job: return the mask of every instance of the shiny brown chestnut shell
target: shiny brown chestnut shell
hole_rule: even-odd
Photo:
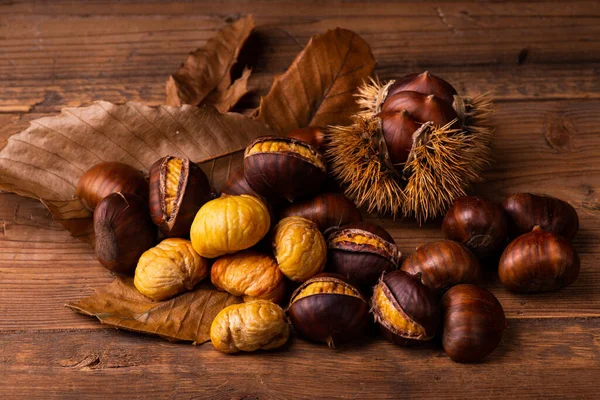
[[[580,268],[580,259],[570,242],[561,236],[543,230],[536,226],[532,232],[520,236],[509,244],[504,251],[500,259],[498,272],[501,283],[508,289],[514,292],[541,292],[556,291],[573,283],[577,278]]]
[[[382,274],[396,270],[401,258],[401,254],[396,245],[375,234],[365,230],[345,227],[340,229],[332,230],[327,234],[327,245],[328,249],[327,260],[327,270],[344,276],[352,283],[363,289],[370,288],[377,283]]]
[[[404,109],[398,111],[390,111],[378,113],[381,120],[383,134],[389,156],[393,164],[400,164],[406,162],[408,158],[413,145],[413,137],[415,132],[419,129],[421,125],[411,117],[408,111]]]
[[[395,271],[384,275],[373,291],[372,302],[372,313],[384,336],[393,343],[400,345],[411,345],[430,340],[435,336],[440,324],[440,313],[439,304],[434,293],[422,283],[418,274],[414,275],[401,271]]]
[[[443,323],[442,342],[445,352],[453,361],[462,363],[479,361],[491,353],[497,347],[501,340],[503,331],[506,327],[506,318],[501,304],[493,294],[486,290],[470,284],[462,284],[454,287],[444,294],[441,300],[443,315]]]
[[[148,199],[149,189],[148,183],[140,171],[129,165],[117,162],[104,162],[93,166],[89,169],[79,178],[76,190],[76,194],[86,209],[93,212],[102,199],[112,193],[119,192],[136,194],[146,200]]]
[[[338,227],[353,222],[362,221],[361,213],[353,202],[341,193],[323,193],[310,198],[293,202],[280,211],[280,218],[292,216],[298,216],[309,219],[316,223],[322,232],[332,227]]]
[[[497,254],[502,250],[507,241],[508,231],[506,217],[501,207],[488,199],[476,196],[465,196],[456,199],[446,214],[442,224],[442,230],[446,238],[462,243],[481,259]]]
[[[387,97],[381,109],[382,113],[407,111],[411,118],[416,121],[422,123],[430,121],[437,127],[441,127],[446,125],[458,118],[458,116],[452,105],[438,98],[434,95],[426,95],[421,93],[410,91],[402,91]]]
[[[221,194],[235,195],[248,194],[253,195],[258,197],[262,197],[253,189],[249,185],[245,178],[243,166],[242,166],[232,172],[222,188],[221,189]]]
[[[200,167],[186,158],[168,156],[160,159],[154,163],[150,170],[150,197],[149,201],[151,217],[164,235],[168,237],[189,237],[190,228],[197,212],[203,204],[212,199],[214,196],[207,177]]]
[[[326,139],[325,130],[323,127],[313,127],[311,126],[297,129],[289,133],[287,136],[288,137],[300,140],[305,142],[309,144],[319,151],[323,151],[326,143]]]
[[[353,339],[364,334],[368,321],[368,312],[369,308],[367,302],[356,288],[343,280],[331,275],[323,274],[305,282],[295,290],[291,297],[288,315],[296,331],[302,336],[313,341],[326,343],[333,348],[336,344]]]
[[[541,196],[528,193],[517,193],[506,197],[503,202],[502,205],[508,217],[509,229],[512,236],[516,237],[520,235],[531,231],[534,226],[539,226],[545,231],[554,233],[562,236],[568,240],[572,240],[578,231],[579,225],[579,221],[577,213],[573,207],[566,202],[556,198],[548,196]]]
[[[457,95],[457,92],[451,84],[444,80],[426,71],[420,74],[416,73],[406,75],[394,82],[388,89],[387,96],[389,97],[399,92],[406,91],[412,91],[427,95],[433,95],[449,104],[453,104],[455,95]]]
[[[310,145],[297,139],[271,136],[256,138],[247,146],[244,157],[244,175],[249,185],[259,194],[267,198],[279,198],[291,201],[300,196],[306,196],[316,193],[322,185],[326,177],[326,163],[323,155]]]
[[[100,263],[106,268],[116,273],[123,274],[133,274],[140,256],[147,250],[155,245],[157,240],[157,227],[153,223],[150,217],[147,201],[136,194],[116,192],[106,196],[98,205],[94,213],[95,252]]]
[[[422,273],[421,278],[422,282],[436,292],[440,294],[452,286],[463,283],[476,283],[482,280],[482,270],[478,261],[474,255],[463,245],[457,242],[449,240],[444,240],[423,245],[417,248],[417,250],[406,258],[400,269],[412,274]]]

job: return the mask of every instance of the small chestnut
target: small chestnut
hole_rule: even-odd
[[[197,212],[203,204],[210,200],[213,196],[208,179],[202,169],[188,159],[169,156],[157,160],[150,170],[150,197],[149,202],[151,215],[154,222],[166,237],[184,237],[189,235],[190,227]]]
[[[436,292],[440,294],[452,286],[462,283],[478,283],[482,278],[482,271],[479,263],[474,255],[463,245],[457,242],[449,240],[443,240],[418,247],[416,251],[406,258],[401,267],[402,270],[412,274],[422,273],[421,278],[422,282]]]
[[[313,147],[306,143],[297,139],[271,136],[255,138],[247,147],[244,156],[244,175],[249,185],[258,193],[267,198],[273,197],[287,200],[291,202],[298,197],[316,193],[322,185],[326,177],[326,165],[324,156]]]
[[[545,231],[557,234],[562,236],[568,240],[572,240],[578,231],[579,225],[579,221],[577,213],[573,207],[566,202],[559,199],[548,196],[540,196],[527,193],[518,193],[509,196],[504,199],[502,205],[509,218],[509,227],[511,234],[515,237],[531,231],[534,226],[539,226]]]
[[[430,340],[435,336],[440,324],[440,310],[435,294],[420,281],[420,274],[414,275],[401,271],[394,271],[384,275],[373,291],[372,302],[372,313],[384,336],[390,341],[399,345],[411,345]]]
[[[148,184],[143,175],[140,171],[126,164],[115,162],[104,162],[94,166],[89,169],[79,178],[76,190],[76,194],[86,209],[93,212],[102,199],[112,193],[118,192],[129,193],[133,193],[138,195],[147,201],[149,192]]]
[[[293,325],[300,335],[314,341],[327,343],[329,347],[335,348],[335,344],[357,337],[364,333],[368,320],[368,304],[357,289],[343,280],[333,276],[317,276],[305,282],[295,290],[291,297],[288,314]]]
[[[481,259],[497,254],[505,246],[507,239],[507,222],[502,208],[486,198],[474,196],[465,196],[456,199],[446,214],[442,224],[442,229],[446,238],[462,243]]]
[[[443,325],[442,342],[445,352],[453,361],[462,363],[479,361],[492,352],[497,347],[501,340],[503,331],[506,327],[505,315],[501,304],[493,294],[486,290],[470,284],[461,284],[452,288],[445,293],[441,300],[443,315]]]
[[[154,246],[157,240],[157,228],[150,218],[147,201],[136,194],[116,192],[108,195],[97,206],[93,216],[95,239],[95,252],[100,263],[106,268],[116,273],[125,274],[132,274],[135,270],[139,258],[147,250]]]
[[[561,236],[545,231],[539,227],[535,227],[532,232],[520,236],[509,244],[504,251],[500,259],[498,272],[501,283],[508,289],[514,292],[545,292],[558,290],[571,284],[576,280],[580,267],[580,261],[578,255],[569,241]]]
[[[305,142],[311,145],[316,149],[321,151],[324,149],[326,141],[325,129],[322,127],[315,127],[311,126],[297,129],[289,133],[287,136],[288,137],[300,140]]]
[[[345,226],[340,229],[331,230],[327,235],[328,258],[327,269],[346,277],[352,283],[363,289],[371,288],[385,272],[390,272],[397,269],[401,257],[401,253],[395,244],[375,234],[365,230]]]
[[[331,227],[337,227],[348,223],[362,221],[361,213],[353,202],[341,193],[324,193],[307,199],[291,203],[280,212],[280,217],[283,218],[290,216],[298,216],[309,219],[316,223],[322,232]]]

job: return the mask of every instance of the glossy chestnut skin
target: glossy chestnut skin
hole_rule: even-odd
[[[290,132],[287,136],[291,138],[297,139],[305,142],[309,144],[315,148],[320,151],[324,150],[326,144],[326,140],[325,129],[322,127],[317,127],[309,126],[311,127],[300,128]]]
[[[107,196],[97,205],[94,215],[95,251],[98,259],[103,266],[111,271],[121,274],[133,274],[140,256],[147,250],[155,245],[157,241],[157,228],[152,221],[149,214],[148,204],[146,200],[135,194],[117,192]]]
[[[427,95],[434,95],[438,98],[452,105],[454,101],[454,97],[457,93],[453,86],[446,81],[426,71],[420,74],[416,73],[405,75],[392,84],[388,90],[387,96],[389,97],[401,91],[412,91]]]
[[[502,205],[508,217],[509,229],[512,237],[516,237],[520,235],[531,231],[533,227],[538,226],[545,230],[562,236],[568,240],[572,240],[578,231],[579,225],[579,221],[577,213],[573,207],[566,202],[559,199],[548,196],[541,196],[528,193],[517,193],[506,197],[503,202]]]
[[[393,112],[399,112],[403,110],[407,111],[411,118],[418,122],[423,123],[430,121],[437,127],[445,126],[458,117],[458,116],[452,105],[440,99],[433,95],[427,95],[412,91],[401,91],[387,97],[382,107],[382,113]]]
[[[285,199],[291,202],[297,197],[313,195],[320,189],[326,177],[326,166],[324,156],[314,148],[305,142],[293,138],[275,137],[268,136],[255,139],[247,147],[244,158],[244,175],[249,185],[259,194],[267,198]],[[279,151],[265,151],[252,154],[251,149],[262,143],[278,143],[284,145],[293,145],[303,148],[313,155],[314,160],[309,159],[294,151],[285,150]]]
[[[333,348],[336,344],[351,340],[365,333],[368,321],[369,306],[358,290],[348,283],[332,274],[322,274],[308,280],[295,290],[291,297],[288,315],[295,329],[300,335],[313,341],[326,343]],[[330,286],[330,292],[326,291],[299,298],[300,294],[310,286],[315,284],[326,284]],[[344,287],[356,294],[354,295],[331,293],[331,287],[338,288]]]
[[[262,197],[253,189],[249,185],[245,178],[243,166],[232,172],[224,185],[221,190],[222,195],[223,194],[233,195],[250,194],[258,197]]]
[[[383,336],[391,342],[402,346],[418,344],[432,339],[438,331],[441,321],[439,304],[435,295],[429,288],[422,283],[418,274],[414,275],[399,270],[385,274],[375,288],[372,300],[372,312]],[[424,332],[418,335],[408,330],[402,331],[392,324],[390,319],[378,298],[378,289],[381,289],[383,294],[398,311],[413,324],[418,325]]]
[[[142,173],[138,170],[126,164],[115,162],[104,162],[94,166],[89,169],[79,178],[76,191],[76,195],[81,201],[85,208],[93,212],[102,199],[112,193],[119,192],[137,194],[147,201],[149,192],[149,186]]]
[[[503,331],[506,327],[505,315],[501,304],[493,294],[486,290],[470,284],[462,284],[454,287],[444,294],[441,300],[441,304],[443,312],[443,325],[442,342],[445,352],[453,361],[462,363],[479,361],[491,353],[497,347],[501,340]]]
[[[327,235],[327,270],[344,276],[348,281],[367,292],[375,285],[383,274],[397,269],[401,258],[401,253],[394,243],[369,231],[358,228],[352,228],[352,226],[361,224],[350,224],[336,230],[330,230]]]
[[[490,200],[482,197],[474,196],[465,196],[456,199],[446,214],[442,224],[442,230],[446,238],[462,243],[480,258],[485,258],[498,253],[503,248],[507,241],[508,230],[506,218],[503,209]]]
[[[520,236],[509,244],[504,251],[499,262],[498,272],[500,280],[505,287],[511,291],[524,293],[556,291],[573,283],[577,278],[580,268],[580,261],[578,255],[569,241],[562,237],[553,233],[545,231],[536,226],[532,232]]]
[[[162,233],[167,237],[189,237],[190,228],[197,212],[203,204],[215,197],[206,175],[200,167],[186,158],[181,159],[182,163],[179,180],[176,204],[170,217],[166,212],[165,200],[167,164],[176,157],[168,156],[156,161],[150,169],[150,193],[149,204],[151,217]]]
[[[341,193],[323,193],[310,198],[296,201],[286,206],[280,213],[280,218],[292,216],[300,216],[311,220],[316,223],[322,232],[332,227],[336,227],[353,222],[362,221],[361,213],[353,202]]]
[[[406,162],[408,158],[413,145],[413,134],[419,129],[421,125],[411,117],[408,111],[403,109],[400,111],[392,111],[382,112],[378,115],[381,120],[383,133],[388,153],[393,164],[400,164]]]
[[[400,269],[412,274],[422,273],[421,279],[423,283],[439,294],[441,294],[451,287],[458,284],[465,283],[476,283],[482,280],[482,270],[479,263],[474,255],[463,245],[457,242],[449,240],[443,240],[424,245],[417,248],[417,250],[406,258]]]

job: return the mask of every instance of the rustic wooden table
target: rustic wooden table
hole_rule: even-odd
[[[379,339],[357,347],[332,350],[294,338],[284,351],[225,357],[208,344],[197,347],[116,331],[66,309],[63,304],[88,295],[113,279],[98,263],[89,247],[70,237],[37,201],[0,193],[0,391],[2,398],[164,398],[425,398],[599,398],[600,392],[600,5],[599,1],[512,2],[313,2],[179,2],[133,1],[0,1],[0,145],[35,118],[57,112],[62,106],[86,104],[99,99],[115,102],[135,100],[154,105],[164,102],[164,82],[189,52],[196,48],[226,22],[246,13],[254,13],[258,26],[252,50],[261,53],[250,82],[253,93],[243,105],[252,108],[271,85],[273,74],[283,71],[310,36],[338,26],[355,30],[371,44],[378,63],[377,72],[384,79],[427,69],[450,80],[462,92],[472,94],[493,89],[497,103],[495,162],[476,191],[497,199],[513,191],[543,192],[563,198],[576,207],[581,219],[581,230],[574,242],[583,262],[578,282],[558,293],[525,296],[510,294],[496,282],[488,285],[504,306],[510,325],[499,348],[483,364],[457,365],[447,358],[438,344],[416,349],[399,348]],[[382,220],[405,254],[424,241],[440,237],[439,222],[417,228],[414,223]]]

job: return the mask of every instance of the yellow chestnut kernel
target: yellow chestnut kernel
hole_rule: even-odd
[[[255,300],[248,302],[229,306],[220,311],[214,319],[210,329],[210,338],[215,349],[224,353],[235,353],[241,351],[255,351],[261,349],[267,350],[279,347],[285,344],[289,337],[289,328],[284,311],[279,306],[272,302],[264,300]]]
[[[311,284],[310,284],[303,289],[294,297],[292,301],[294,302],[302,298],[317,294],[325,293],[330,294],[338,294],[352,296],[362,298],[359,292],[354,288],[342,282],[336,281],[317,281]]]
[[[151,299],[159,301],[168,299],[185,291],[191,290],[195,285],[208,276],[209,270],[208,262],[196,253],[188,240],[176,238],[170,238],[164,240],[154,247],[143,253],[139,260],[135,271],[134,284],[138,291]]]
[[[354,234],[350,235],[343,235],[337,236],[330,241],[333,243],[339,243],[343,242],[350,241],[355,244],[363,244],[372,246],[378,248],[384,247],[382,243],[383,240],[359,234]]]
[[[183,161],[181,158],[171,158],[167,163],[166,169],[165,184],[166,188],[165,193],[165,212],[169,218],[171,216],[176,203],[177,197],[180,181],[181,170]]]
[[[293,281],[299,282],[303,282],[323,271],[326,261],[327,248],[325,240],[315,223],[305,218],[293,216],[282,219],[275,228],[273,245],[275,257],[279,267],[286,277]]]
[[[215,261],[211,269],[211,281],[216,288],[227,292],[235,296],[241,296],[246,301],[261,299],[276,302],[281,301],[285,291],[285,282],[274,258],[270,256],[247,250],[231,255],[226,255],[219,258]]]
[[[239,196],[230,196],[226,195],[208,202],[202,206],[196,215],[191,227],[190,234],[192,244],[197,253],[206,258],[213,258],[247,249],[253,246],[263,238],[270,229],[270,215],[266,206],[258,197],[243,194]]]
[[[258,153],[274,152],[293,153],[297,154],[307,159],[319,167],[324,169],[325,165],[321,157],[318,157],[313,150],[312,150],[306,145],[296,143],[279,141],[265,141],[254,144],[247,152],[246,156]]]
[[[390,324],[397,332],[403,332],[408,337],[423,337],[427,335],[423,327],[415,322],[407,315],[403,312],[401,308],[396,308],[389,298],[387,297],[382,288],[382,285],[377,285],[374,290],[373,299],[373,303],[377,305],[382,315],[385,316],[385,320],[386,324]]]

